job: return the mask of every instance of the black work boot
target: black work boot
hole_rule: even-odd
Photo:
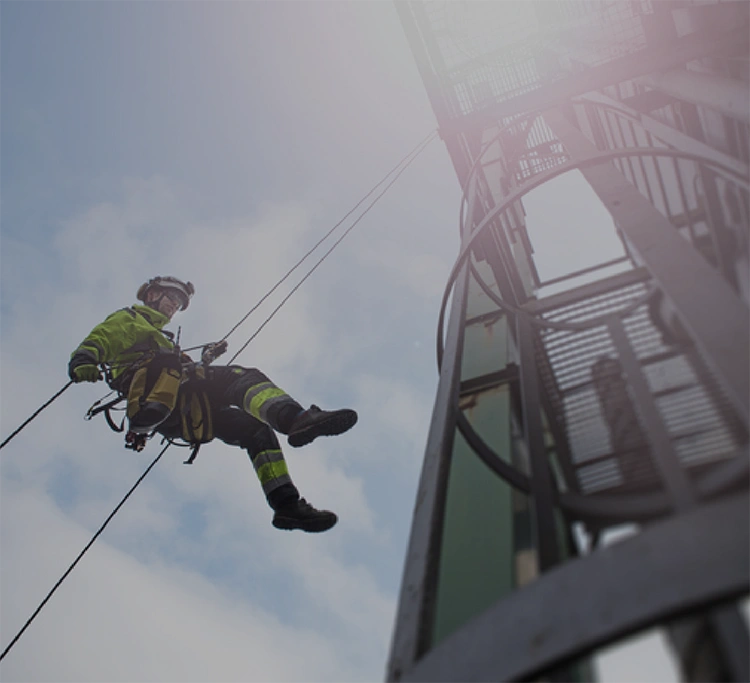
[[[275,510],[272,525],[279,529],[287,530],[300,529],[307,532],[323,532],[336,525],[337,517],[335,513],[325,510],[318,510],[308,503],[303,497]]]
[[[302,412],[293,422],[288,436],[288,443],[294,447],[301,447],[311,442],[319,436],[328,436],[337,435],[347,431],[356,424],[358,417],[356,411],[349,409],[344,409],[333,411],[323,411],[317,406],[313,405],[308,409]]]

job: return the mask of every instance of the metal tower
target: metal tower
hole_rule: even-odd
[[[396,0],[396,6],[463,191],[460,252],[446,288],[438,331],[440,379],[417,497],[387,673],[389,681],[583,680],[593,677],[587,658],[602,647],[656,625],[664,627],[684,680],[750,681],[747,625],[740,607],[750,588],[748,472],[750,253],[750,108],[748,47],[750,3],[695,0],[552,0],[489,2]],[[586,229],[615,231],[622,245],[621,256],[541,282],[524,205],[532,191],[568,173],[580,173],[612,220]],[[560,214],[557,230],[564,260],[566,229],[577,216]],[[613,530],[625,525],[630,535],[613,543]]]

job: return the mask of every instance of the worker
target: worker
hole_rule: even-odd
[[[102,379],[102,368],[110,386],[127,399],[128,432],[126,442],[145,445],[146,436],[157,432],[170,439],[181,438],[191,443],[208,442],[214,437],[247,450],[273,514],[272,523],[276,528],[320,532],[330,529],[338,520],[332,511],[316,509],[301,497],[291,478],[275,431],[287,435],[289,444],[294,447],[304,446],[320,436],[338,435],[350,429],[357,422],[357,413],[350,409],[326,411],[313,405],[306,410],[258,369],[235,365],[211,366],[212,357],[226,349],[226,341],[204,347],[200,362],[194,362],[176,347],[172,333],[163,329],[177,311],[186,310],[194,293],[193,284],[173,277],[154,277],[137,289],[137,299],[143,303],[118,310],[97,325],[73,352],[69,364],[69,376],[75,382],[95,382]]]

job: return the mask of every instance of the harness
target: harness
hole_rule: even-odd
[[[203,443],[209,443],[214,437],[211,406],[206,387],[209,371],[208,365],[226,349],[226,342],[205,346],[199,365],[184,355],[182,365],[182,374],[176,392],[175,403],[172,412],[179,416],[179,437],[164,436],[164,440],[181,447],[193,447],[184,464],[193,464]],[[106,381],[117,395],[114,399],[106,400],[112,393],[93,403],[84,418],[88,420],[103,412],[109,428],[119,433],[125,432],[125,416],[118,425],[112,414],[114,410],[123,411],[137,403],[143,396],[132,396],[131,391],[135,385],[133,379],[139,371],[148,373],[148,366],[158,357],[158,353],[151,351],[135,362],[116,378],[112,378],[112,370],[109,364],[103,364]],[[125,435],[125,448],[140,452],[145,448],[146,444],[159,430],[155,429],[147,433],[137,433],[129,429]],[[146,395],[153,391],[156,381],[149,383],[138,381],[136,389]],[[173,352],[179,354],[179,347]]]
[[[111,412],[119,404],[126,400],[127,396],[120,394],[115,398],[103,404],[102,403],[107,397],[98,400],[89,408],[85,416],[85,420],[90,420],[98,414],[103,413],[108,424],[111,429],[116,432],[124,432],[124,417],[119,427],[112,418]],[[111,391],[107,396],[111,395]]]
[[[119,393],[117,397],[99,406],[104,399],[97,400],[88,410],[85,416],[85,420],[90,420],[98,414],[103,413],[108,425],[114,432],[121,433],[125,431],[125,417],[123,417],[119,425],[115,421],[112,416],[112,411],[115,410],[125,411],[125,406],[118,408],[117,406],[127,401],[127,395]],[[156,430],[146,434],[137,434],[129,429],[125,435],[125,442],[124,447],[139,452],[145,448],[147,441],[156,434]]]

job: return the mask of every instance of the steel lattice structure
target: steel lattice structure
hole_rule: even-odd
[[[395,3],[463,191],[460,252],[445,291],[438,332],[440,379],[415,509],[387,675],[390,681],[585,680],[593,677],[588,657],[602,647],[657,624],[666,628],[684,680],[750,680],[747,621],[738,606],[750,589],[749,511],[750,321],[750,62],[748,58],[750,4],[737,2],[565,0],[505,3],[403,0]],[[622,242],[621,256],[551,280],[539,279],[523,203],[529,192],[572,171],[580,173],[611,216],[613,228]],[[614,545],[604,542],[612,528],[626,524],[637,532]]]

